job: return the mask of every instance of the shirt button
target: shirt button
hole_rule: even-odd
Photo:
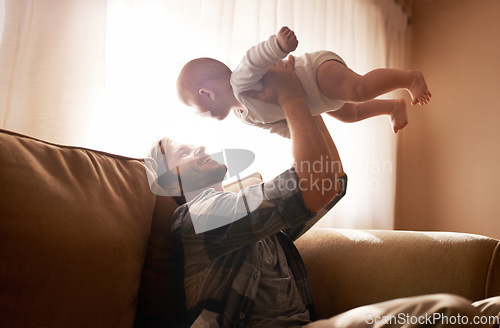
[[[259,274],[256,273],[254,276],[255,279],[258,279],[259,278]]]
[[[241,312],[239,315],[239,317],[242,321],[245,317],[245,313]]]

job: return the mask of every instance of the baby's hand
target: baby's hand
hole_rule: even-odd
[[[289,53],[293,51],[297,48],[298,44],[298,41],[293,31],[287,27],[285,26],[280,29],[280,30],[277,35],[277,41],[279,45],[283,52]]]

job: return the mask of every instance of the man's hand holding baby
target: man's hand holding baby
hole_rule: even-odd
[[[289,101],[305,101],[304,99],[302,87],[293,69],[295,59],[291,54],[287,60],[279,61],[269,68],[268,72],[262,78],[264,89],[261,91],[250,90],[243,92],[244,95],[264,102],[271,103],[282,106]]]

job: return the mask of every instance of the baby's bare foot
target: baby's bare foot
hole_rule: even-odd
[[[400,130],[404,129],[408,124],[407,114],[406,109],[406,103],[404,99],[395,99],[394,102],[392,110],[389,116],[392,126],[394,133],[396,133]]]
[[[411,94],[412,100],[411,104],[414,105],[418,104],[423,105],[427,104],[430,100],[431,94],[427,87],[423,74],[417,70],[412,70],[412,77],[413,75],[412,81],[408,90]]]

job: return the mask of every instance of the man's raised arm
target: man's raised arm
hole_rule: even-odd
[[[300,84],[293,70],[294,59],[291,55],[288,62],[279,61],[269,69],[268,73],[263,77],[264,87],[264,92],[248,92],[249,96],[268,102],[276,103],[283,107],[290,131],[294,161],[294,168],[298,176],[301,195],[308,210],[315,212],[327,205],[339,191],[338,178],[344,175],[341,161],[335,146],[324,124],[313,117],[309,110]]]

